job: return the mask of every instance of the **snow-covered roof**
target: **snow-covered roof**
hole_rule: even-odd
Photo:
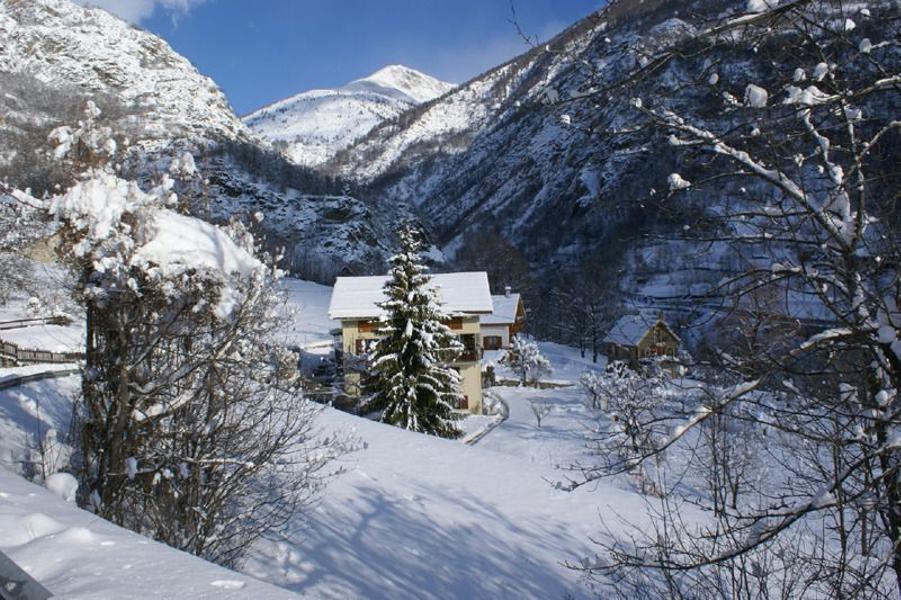
[[[338,277],[332,293],[328,314],[331,319],[375,319],[384,316],[384,311],[376,305],[386,300],[383,289],[388,278],[387,276]],[[442,309],[448,313],[490,314],[493,308],[487,274],[483,272],[460,272],[431,275],[430,286],[437,288]]]
[[[671,329],[663,320],[661,315],[656,312],[644,311],[637,314],[626,315],[620,318],[614,325],[608,333],[604,340],[605,343],[613,343],[624,346],[636,346],[641,340],[647,332],[659,322],[662,322],[667,329],[677,340],[679,339]]]
[[[509,325],[515,323],[518,308],[520,300],[520,294],[516,293],[509,293],[511,294],[492,295],[493,313],[488,315],[484,315],[480,317],[480,323],[484,325]]]

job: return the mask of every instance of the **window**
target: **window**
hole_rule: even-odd
[[[503,341],[501,336],[483,336],[483,348],[486,350],[496,350],[501,349]]]
[[[357,327],[359,332],[374,332],[378,329],[379,323],[376,321],[359,321]]]

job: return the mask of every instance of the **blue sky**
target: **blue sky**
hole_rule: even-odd
[[[457,84],[528,49],[511,24],[511,0],[79,0],[100,5],[161,36],[222,87],[239,115],[268,103],[311,88],[337,86],[370,73],[387,64],[403,64]],[[519,22],[527,34],[546,39],[601,6],[601,0],[514,0]]]

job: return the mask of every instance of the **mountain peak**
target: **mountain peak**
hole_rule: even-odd
[[[287,156],[297,163],[310,166],[322,164],[359,137],[364,135],[380,122],[395,117],[414,106],[441,96],[456,87],[403,65],[389,65],[363,78],[355,80],[337,89],[310,90],[272,104],[244,117],[244,122],[258,135],[282,146]]]
[[[414,69],[401,65],[387,65],[366,77],[355,80],[340,88],[343,91],[353,91],[374,92],[418,104],[434,99],[453,89],[454,85],[437,79]]]

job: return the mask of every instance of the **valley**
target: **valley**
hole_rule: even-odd
[[[505,6],[462,0],[450,13],[383,0],[364,9],[337,3],[170,1],[0,0],[0,593],[19,598],[576,598],[897,598],[901,585],[901,292],[898,197],[901,186],[901,14],[894,0],[608,0],[583,11],[527,0]]]

